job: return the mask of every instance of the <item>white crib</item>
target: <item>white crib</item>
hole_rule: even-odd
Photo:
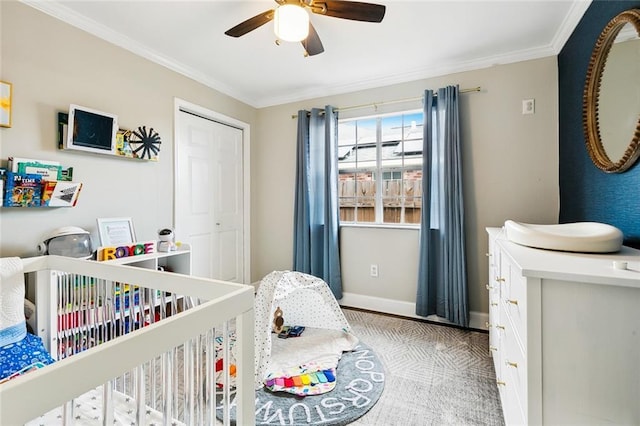
[[[23,259],[24,270],[37,288],[37,332],[57,362],[0,385],[0,425],[50,424],[48,418],[56,418],[61,425],[82,424],[78,401],[91,397],[94,413],[92,424],[128,424],[198,425],[231,424],[229,410],[236,405],[238,425],[255,425],[253,287],[237,284],[128,266],[53,256]],[[224,360],[231,360],[230,333],[235,336],[235,389],[231,385],[231,363],[226,361],[216,383],[216,357],[214,346],[217,339],[219,354]]]

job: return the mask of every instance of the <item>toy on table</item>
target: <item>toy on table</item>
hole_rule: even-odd
[[[174,242],[174,235],[171,229],[166,228],[158,231],[158,236],[159,240],[157,250],[158,248],[158,252],[168,252],[177,250],[177,246]]]

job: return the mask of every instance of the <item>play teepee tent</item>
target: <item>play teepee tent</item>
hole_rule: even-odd
[[[255,298],[255,383],[257,389],[261,388],[269,372],[272,354],[272,337],[276,336],[272,331],[274,313],[278,307],[282,310],[285,325],[296,325],[315,329],[334,330],[333,335],[340,339],[339,345],[334,341],[332,346],[336,356],[336,364],[344,350],[353,350],[358,342],[357,338],[351,334],[351,329],[335,298],[326,282],[319,278],[299,272],[285,271],[274,271],[262,279]]]

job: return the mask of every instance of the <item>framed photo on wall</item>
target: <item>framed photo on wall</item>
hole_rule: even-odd
[[[119,246],[125,244],[133,244],[136,240],[132,219],[124,217],[125,218],[98,218],[97,222],[100,244],[103,247]]]
[[[12,126],[12,84],[4,81],[0,81],[0,127],[6,127],[8,128]]]

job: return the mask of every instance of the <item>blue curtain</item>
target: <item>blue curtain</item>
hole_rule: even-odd
[[[337,188],[338,173],[337,166],[337,114],[330,105],[323,109],[312,109],[310,113],[303,110],[298,112],[296,186],[294,212],[294,251],[293,270],[310,274],[323,279],[329,286],[337,299],[342,299],[342,287],[339,252],[339,212]]]
[[[435,314],[463,327],[468,327],[468,299],[466,269],[461,149],[458,100],[460,95],[458,87],[449,86],[438,90],[437,99],[431,90],[425,91],[424,100],[423,173],[423,206],[421,215],[420,247],[416,314],[422,316]]]

